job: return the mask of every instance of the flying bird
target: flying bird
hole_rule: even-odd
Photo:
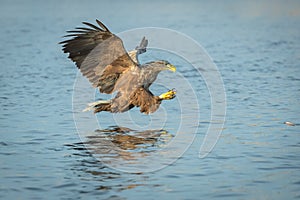
[[[160,60],[142,64],[138,60],[139,55],[146,52],[146,48],[148,44],[148,40],[144,37],[140,43],[133,51],[127,52],[124,47],[122,40],[114,34],[100,21],[96,20],[98,26],[85,22],[82,23],[87,27],[77,27],[75,30],[67,31],[69,39],[61,42],[64,53],[68,53],[70,58],[85,77],[91,82],[92,86],[99,89],[100,93],[112,94],[116,93],[115,97],[109,100],[101,100],[88,104],[88,106],[84,111],[92,110],[96,113],[103,111],[115,113],[128,111],[134,107],[139,107],[141,112],[147,114],[155,112],[159,107],[163,100],[169,100],[175,98],[176,94],[176,89],[170,90],[156,97],[149,89],[151,85],[156,79],[158,75],[161,71],[168,70],[175,72],[176,70],[175,66],[164,60]]]

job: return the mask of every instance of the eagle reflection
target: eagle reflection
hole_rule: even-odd
[[[168,143],[172,138],[174,136],[167,131],[162,129],[156,130],[146,130],[142,131],[134,130],[126,127],[112,126],[105,129],[99,129],[95,131],[90,135],[86,136],[86,140],[84,143],[87,149],[96,157],[100,156],[102,160],[105,159],[121,158],[126,160],[131,159],[142,156],[142,157],[147,156],[147,153],[158,150]]]

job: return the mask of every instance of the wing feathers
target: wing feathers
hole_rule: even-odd
[[[148,40],[144,37],[146,36],[144,36],[141,41],[139,46],[138,46],[135,48],[138,52],[138,54],[142,54],[142,53],[146,52],[146,48],[148,44]]]
[[[82,23],[95,29],[96,30],[102,31],[100,28],[90,23],[86,22],[82,22]]]
[[[77,27],[74,29],[81,30],[82,30],[86,32],[88,31],[93,32],[96,30],[84,27]]]
[[[96,21],[101,28],[103,28],[104,31],[110,32],[108,28],[101,22],[97,19],[96,20]]]
[[[99,87],[100,91],[106,93],[111,93],[117,80],[122,72],[130,67],[136,65],[129,56],[126,51],[120,38],[110,32],[106,26],[98,20],[95,20],[100,27],[87,22],[82,23],[88,27],[78,27],[73,30],[67,31],[68,34],[64,37],[72,38],[59,43],[63,45],[63,50],[65,53],[69,53],[69,58],[77,64],[75,65],[79,68],[83,75],[87,77],[94,87]]]

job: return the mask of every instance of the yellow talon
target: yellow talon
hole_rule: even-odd
[[[160,95],[159,98],[163,100],[170,100],[174,98],[175,98],[176,94],[176,90],[175,89],[171,89],[173,90],[170,90],[167,92]]]

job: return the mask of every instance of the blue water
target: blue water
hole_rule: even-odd
[[[300,5],[298,1],[225,1],[190,1],[186,2],[176,1],[128,1],[88,1],[47,1],[2,1],[0,9],[1,38],[0,55],[1,70],[0,99],[1,110],[0,127],[0,199],[7,199],[300,199],[300,126],[287,126],[282,122],[289,121],[299,124],[300,74]],[[203,46],[216,64],[223,78],[227,99],[226,121],[220,139],[211,153],[203,159],[199,159],[199,150],[209,123],[210,98],[202,79],[189,71],[184,72],[184,65],[179,71],[187,76],[190,82],[195,84],[200,96],[200,121],[195,140],[179,160],[164,169],[148,173],[128,173],[112,169],[97,160],[86,148],[85,143],[92,143],[96,139],[82,141],[78,135],[73,118],[72,102],[73,86],[77,71],[73,63],[69,61],[58,45],[66,31],[78,26],[81,21],[93,21],[100,18],[115,33],[134,28],[154,26],[168,28],[187,34]],[[170,140],[160,136],[154,140],[143,142],[134,138],[119,138],[118,131],[111,130],[113,124],[107,123],[106,129],[110,128],[113,140],[128,152],[154,151]],[[172,127],[176,127],[176,116],[170,117],[175,122],[167,125],[169,134],[173,137]],[[103,131],[91,130],[97,140],[101,140]],[[144,59],[160,56],[150,52]],[[156,130],[150,134],[165,134],[164,130]],[[141,132],[130,131],[130,135],[135,136]],[[123,146],[125,141],[130,141],[128,146]],[[99,118],[110,115],[102,113]],[[139,116],[137,109],[133,115]],[[141,119],[149,119],[143,115]]]

